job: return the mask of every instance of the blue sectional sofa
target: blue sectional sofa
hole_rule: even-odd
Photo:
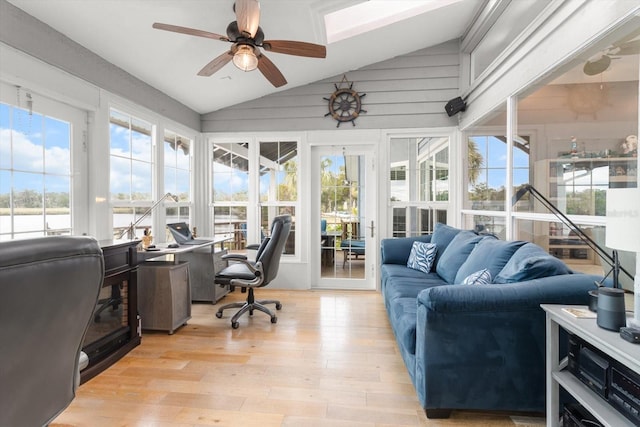
[[[384,239],[381,243],[381,288],[387,313],[401,354],[422,405],[428,418],[446,418],[453,409],[490,410],[520,412],[545,412],[545,315],[539,305],[543,303],[588,304],[588,292],[601,277],[572,272],[565,264],[533,243],[521,241],[503,241],[494,237],[437,223],[433,234],[410,238]],[[426,266],[415,260],[420,259],[432,263],[428,272],[417,270]],[[426,255],[417,249],[429,247],[430,253]],[[431,243],[435,248],[418,243],[414,249],[414,242]]]

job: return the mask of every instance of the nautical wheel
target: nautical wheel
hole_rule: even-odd
[[[352,89],[353,83],[347,82],[344,76],[341,84],[346,83],[350,86],[341,88],[339,85],[335,85],[335,92],[328,98],[322,98],[328,101],[329,112],[325,116],[330,116],[338,122],[336,127],[339,127],[341,123],[350,122],[355,126],[355,119],[359,117],[359,115],[367,111],[362,109],[362,98],[367,94],[360,94]]]

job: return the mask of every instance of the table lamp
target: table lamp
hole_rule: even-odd
[[[640,252],[640,189],[636,188],[619,188],[617,189],[608,189],[606,197],[606,246],[612,249],[628,251],[636,253],[636,265],[634,281],[634,317],[628,322],[630,327],[640,329],[640,276],[639,272],[640,260],[637,254]],[[619,283],[614,283],[614,287],[619,287]]]
[[[167,198],[171,197],[175,202],[178,202],[178,197],[168,192],[163,196],[148,209],[133,223],[128,227],[119,235],[118,240],[123,238],[126,235],[128,235],[128,239],[131,240],[135,239],[135,229],[137,225],[141,223],[143,219],[147,217],[157,206]],[[145,231],[145,236],[147,235]]]

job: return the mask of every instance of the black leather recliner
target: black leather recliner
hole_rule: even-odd
[[[0,321],[3,326],[0,330],[0,426],[46,426],[72,402],[79,383],[79,368],[82,344],[98,299],[104,273],[104,262],[101,248],[96,240],[89,237],[53,236],[46,237],[0,242]]]

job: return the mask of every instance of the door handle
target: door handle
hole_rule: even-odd
[[[372,219],[371,224],[368,228],[370,228],[371,236],[369,237],[374,238],[374,233],[375,225],[374,227],[374,222]]]

